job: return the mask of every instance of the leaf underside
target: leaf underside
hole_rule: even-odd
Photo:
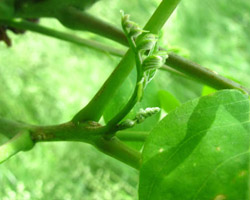
[[[139,195],[141,200],[221,200],[249,200],[249,135],[249,100],[246,96],[235,90],[224,90],[189,102],[182,105],[167,116],[152,130],[145,144],[143,152],[143,163],[140,174]]]

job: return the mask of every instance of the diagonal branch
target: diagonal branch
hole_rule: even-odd
[[[67,33],[62,32],[52,29],[33,23],[23,20],[1,20],[0,23],[22,30],[27,30],[45,35],[76,44],[82,46],[94,49],[101,52],[109,53],[112,55],[122,57],[125,53],[125,51],[116,48],[91,40],[84,39]]]

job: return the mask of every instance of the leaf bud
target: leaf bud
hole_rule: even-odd
[[[131,37],[137,38],[135,37],[137,37],[144,32],[138,25],[134,23],[134,24],[130,29],[128,36]]]
[[[164,63],[164,60],[162,56],[156,55],[152,55],[150,56],[149,56],[143,61],[142,66],[143,70],[146,71],[152,69],[157,69],[161,67]]]
[[[138,51],[143,50],[150,50],[154,48],[157,41],[157,39],[155,35],[150,33],[146,34],[141,38],[137,41],[136,42],[137,47]]]
[[[147,108],[144,110],[145,109],[140,109],[140,110],[137,114],[135,118],[137,122],[138,123],[139,123],[143,122],[146,118],[151,116],[155,114],[160,111],[160,108],[156,107],[149,107],[151,108]]]

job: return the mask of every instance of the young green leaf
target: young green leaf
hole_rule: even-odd
[[[144,35],[136,41],[136,47],[138,51],[149,50],[155,49],[153,48],[155,47],[157,40],[157,38],[155,34],[147,33]]]
[[[205,96],[213,93],[217,91],[217,90],[213,88],[206,85],[204,85],[202,91],[202,96]]]
[[[163,57],[156,55],[153,55],[149,56],[143,61],[142,66],[143,70],[146,71],[152,69],[159,69],[164,64],[164,60]]]
[[[164,199],[173,200],[206,200],[229,199],[249,200],[249,149],[250,145],[249,106],[249,102],[248,97],[235,90],[224,90],[189,102],[180,106],[175,110],[171,112],[152,130],[145,144],[143,152],[143,162],[140,174],[139,195],[141,200],[160,200]]]
[[[161,106],[167,113],[175,109],[180,106],[180,102],[179,101],[174,95],[167,91],[163,90],[162,90],[158,92],[159,98],[161,105]]]

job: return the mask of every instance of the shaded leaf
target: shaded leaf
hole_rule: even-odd
[[[245,200],[250,199],[249,194],[249,116],[249,101],[247,97],[238,91],[232,90],[225,90],[189,102],[181,106],[164,118],[152,131],[147,139],[143,152],[143,163],[140,174],[139,197],[143,200],[160,200],[164,199],[171,200],[197,200],[240,199]]]

